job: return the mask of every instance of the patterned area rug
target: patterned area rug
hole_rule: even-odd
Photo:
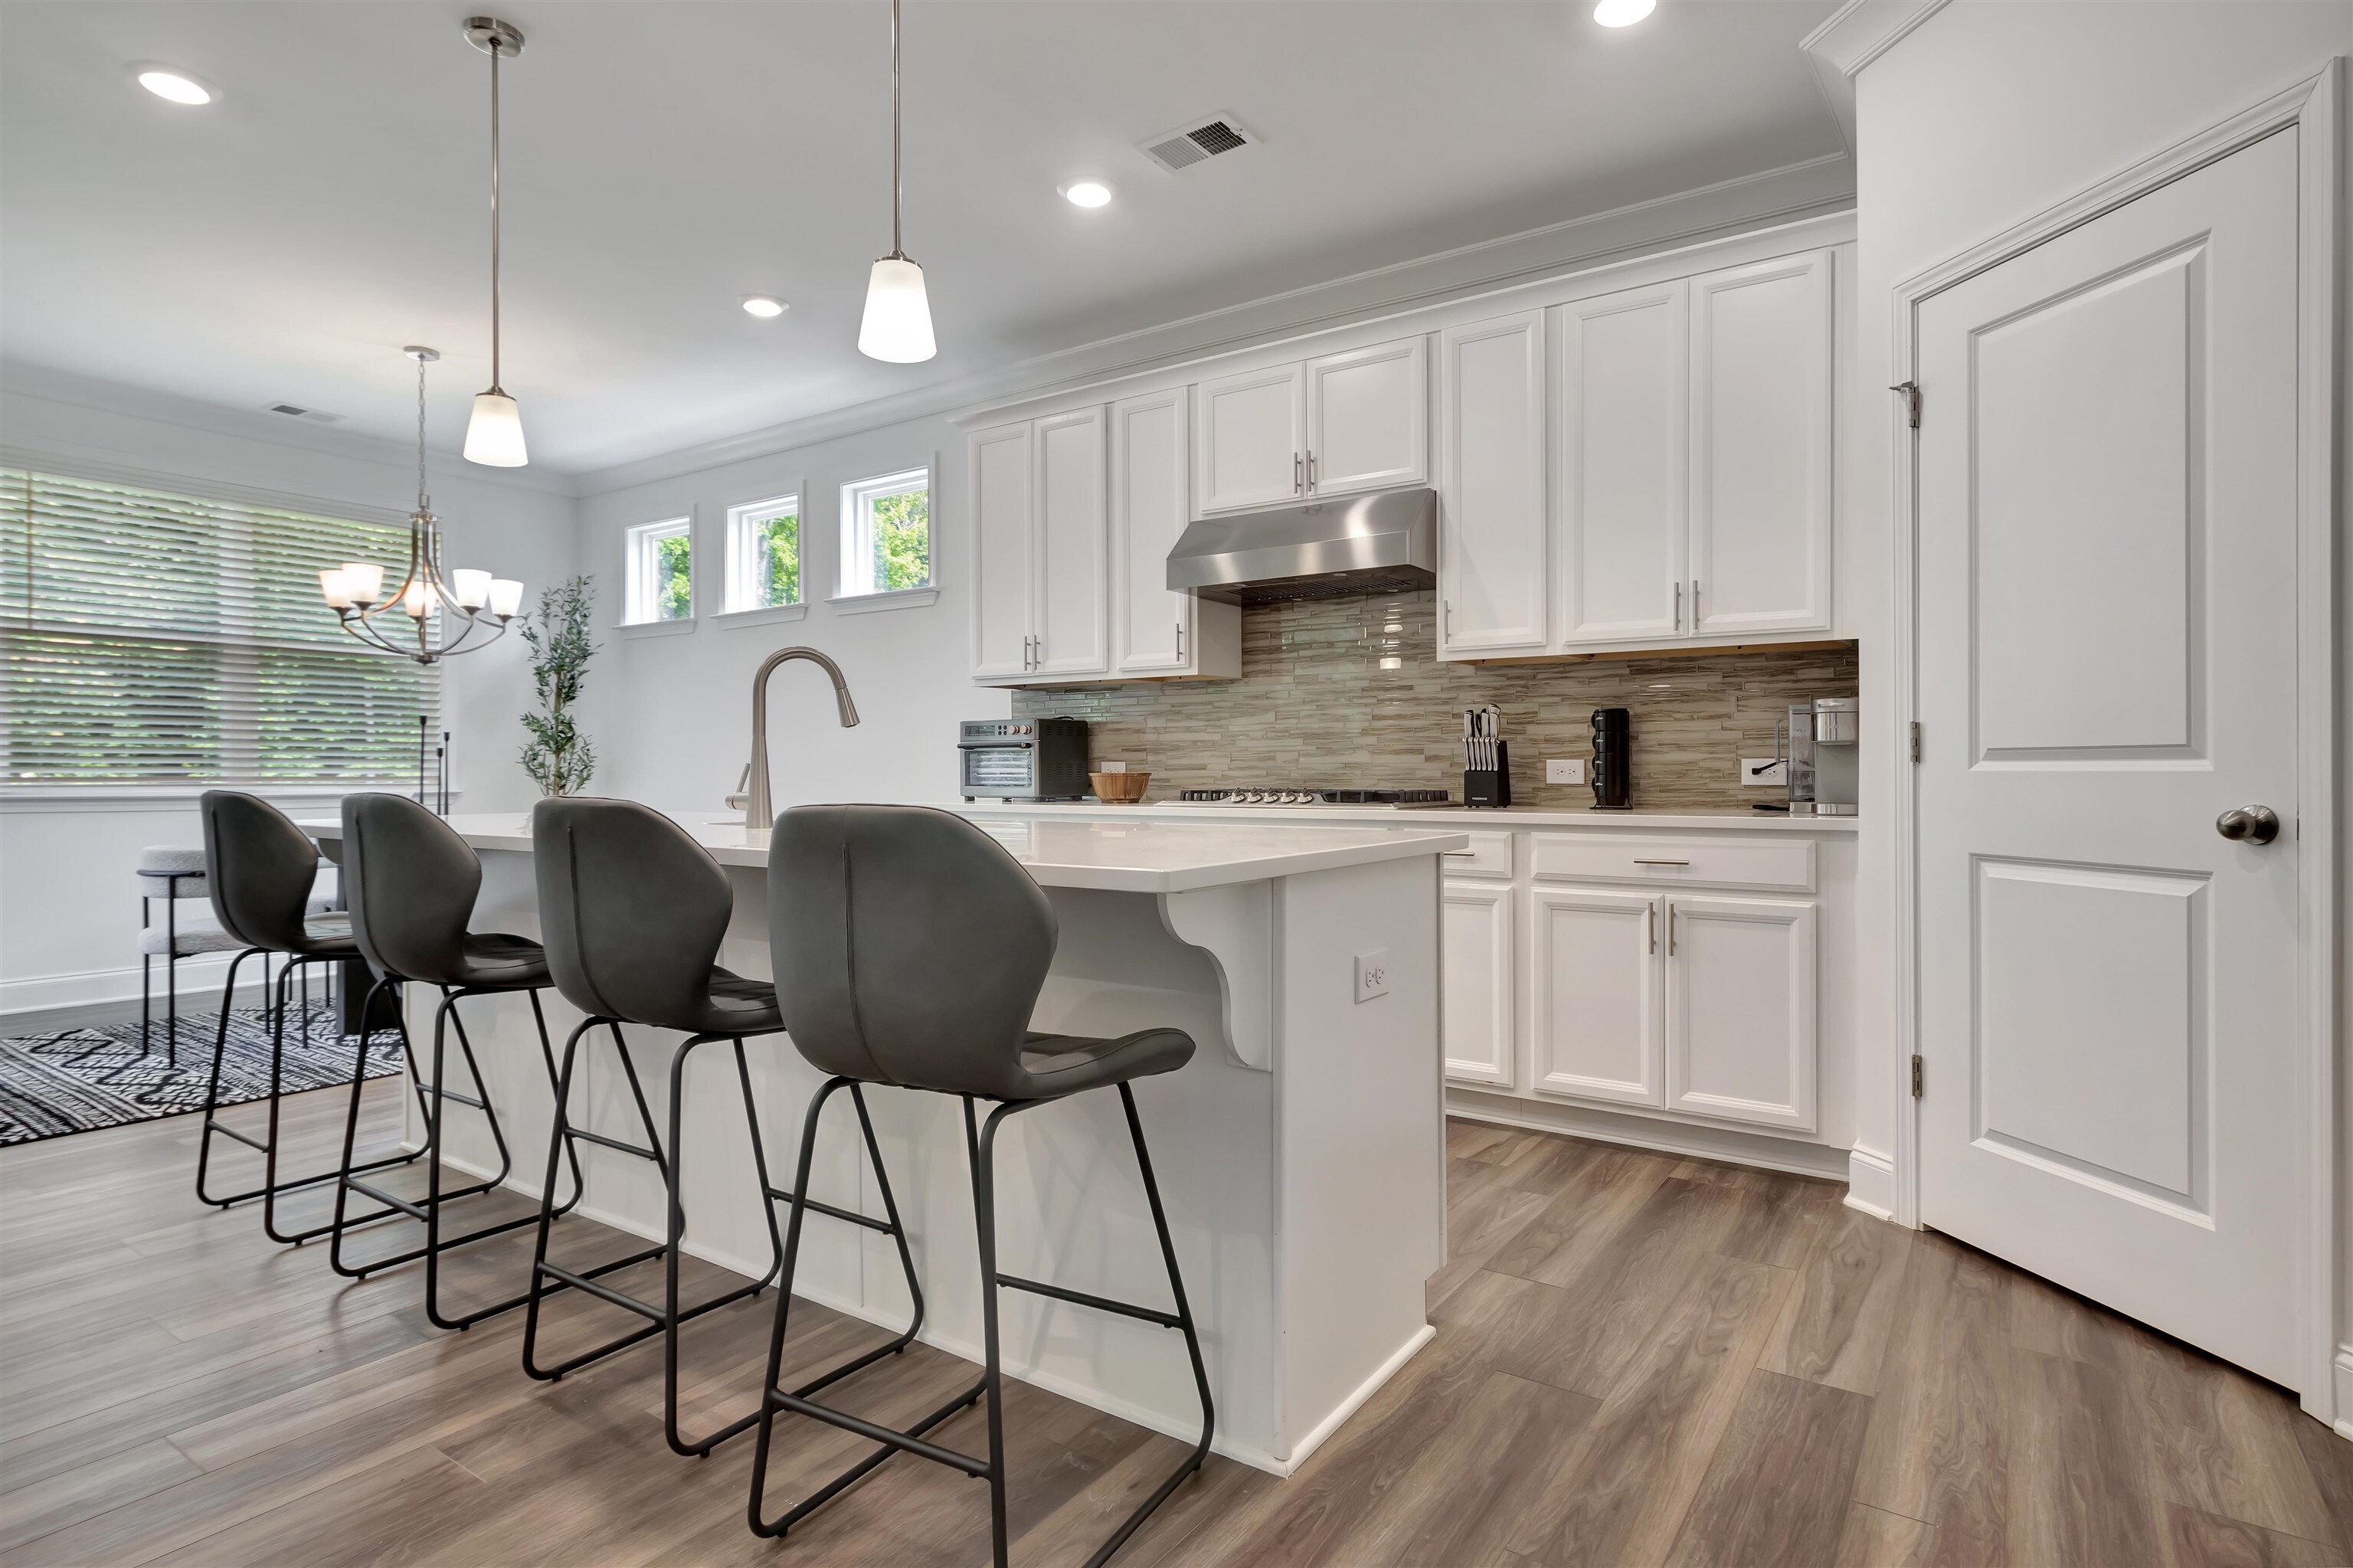
[[[203,1109],[209,1075],[216,1017],[206,1015],[181,1018],[178,1069],[169,1067],[159,1021],[151,1050],[142,1056],[139,1026],[135,1022],[0,1040],[0,1147]],[[342,1036],[332,1007],[311,1009],[308,1044],[302,1041],[300,1014],[290,1015],[281,1069],[281,1090],[292,1092],[349,1082],[358,1041]],[[220,1104],[239,1104],[265,1097],[269,1088],[270,1033],[259,1008],[233,1012],[222,1065]],[[400,1072],[402,1062],[398,1033],[379,1028],[369,1051],[368,1076],[378,1077]]]

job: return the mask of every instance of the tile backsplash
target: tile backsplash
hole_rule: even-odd
[[[1639,810],[1740,809],[1777,794],[1737,784],[1738,758],[1773,754],[1776,725],[1792,703],[1857,694],[1857,656],[1852,644],[1824,650],[1750,652],[1485,667],[1436,659],[1434,594],[1341,597],[1245,609],[1240,681],[1159,682],[1016,690],[1014,717],[1074,716],[1090,721],[1092,756],[1153,773],[1148,800],[1173,800],[1180,789],[1250,784],[1445,789],[1461,799],[1461,709],[1492,702],[1502,710],[1514,804],[1567,808],[1590,805],[1589,788],[1544,784],[1546,758],[1589,758],[1592,709],[1624,705],[1631,711],[1633,803]]]

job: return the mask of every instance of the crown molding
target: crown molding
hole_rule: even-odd
[[[21,361],[0,362],[0,393],[163,423],[217,435],[389,467],[412,473],[417,461],[414,447],[356,432],[305,424],[284,417],[213,403]],[[461,476],[468,482],[574,499],[579,493],[577,475],[545,468],[512,470],[468,465]]]
[[[580,494],[596,495],[757,459],[913,419],[978,407],[1001,405],[1273,344],[1659,250],[1852,209],[1855,186],[1852,157],[1832,154],[1552,224],[1039,355],[874,400],[576,475]]]
[[[1814,69],[1818,88],[1838,122],[1851,155],[1857,150],[1855,96],[1852,78],[1947,5],[1950,0],[1848,0],[1799,45]]]

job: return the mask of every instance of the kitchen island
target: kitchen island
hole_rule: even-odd
[[[989,812],[981,822],[1048,891],[1060,938],[1032,1026],[1039,1031],[1110,1035],[1155,1025],[1185,1028],[1198,1046],[1186,1068],[1134,1086],[1218,1399],[1218,1451],[1286,1475],[1430,1338],[1422,1286],[1444,1257],[1439,857],[1469,843],[1461,832],[1235,822],[1086,821]],[[1116,1298],[1156,1303],[1167,1291],[1116,1097],[1097,1094],[1016,1118],[998,1140],[998,1245],[1005,1271]],[[952,1097],[878,1088],[868,1097],[927,1297],[923,1340],[978,1360],[979,1292],[963,1121]],[[1190,1437],[1198,1406],[1180,1342],[1155,1327],[1014,1291],[1000,1297],[1006,1371],[1140,1425]],[[750,1276],[764,1271],[770,1249],[731,1063],[711,1052],[689,1068],[684,1171],[688,1251]],[[460,1007],[519,1154],[510,1185],[536,1194],[551,1107],[527,1007],[520,999],[480,997]],[[907,1320],[904,1280],[889,1238],[814,1216],[805,1233],[797,1294],[896,1329]],[[474,928],[538,935],[529,823],[522,815],[449,818],[485,864]],[[735,908],[718,961],[743,975],[769,975],[765,834],[689,819],[682,824],[729,871]],[[791,1170],[803,1108],[822,1078],[777,1034],[748,1044],[770,1170]],[[662,1189],[651,1165],[585,1144],[586,1215],[650,1238],[662,1233]],[[812,1198],[880,1213],[845,1114],[821,1130]],[[572,1109],[575,1124],[614,1137],[637,1132],[624,1079],[605,1053],[585,1052]],[[672,1035],[631,1028],[629,1047],[660,1118]],[[496,1158],[475,1117],[452,1116],[448,1157],[455,1167],[487,1172]],[[548,993],[557,1044],[580,1015]],[[420,991],[409,1002],[421,1049],[431,1001]],[[339,825],[304,824],[332,849]]]

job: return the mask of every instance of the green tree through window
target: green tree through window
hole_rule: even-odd
[[[690,537],[681,534],[656,540],[656,602],[659,620],[684,620],[691,614],[691,563]]]
[[[760,606],[793,605],[801,602],[799,518],[797,514],[783,514],[759,522],[754,557]]]
[[[930,582],[928,517],[928,488],[877,497],[871,503],[875,590],[886,591],[923,587]]]

